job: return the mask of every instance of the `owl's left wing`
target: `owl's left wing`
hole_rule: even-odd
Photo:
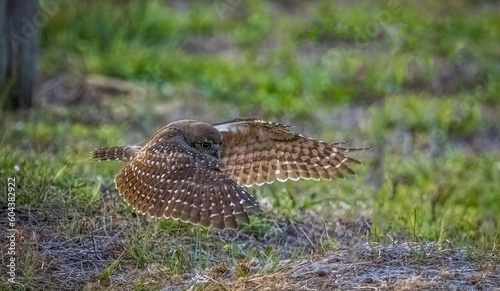
[[[126,202],[139,212],[154,217],[162,217],[179,219],[204,226],[212,225],[218,229],[231,228],[236,229],[237,222],[250,223],[246,210],[259,210],[258,204],[253,197],[225,174],[221,169],[222,165],[219,161],[212,157],[204,155],[188,146],[181,135],[176,133],[174,129],[166,129],[156,136],[145,146],[137,154],[117,175],[115,181],[119,193]]]
[[[223,134],[223,145],[221,161],[225,166],[225,172],[239,184],[248,187],[270,183],[276,180],[280,181],[304,179],[312,179],[316,180],[325,179],[329,180],[334,177],[343,177],[344,173],[355,174],[348,166],[348,162],[361,163],[345,155],[350,151],[369,149],[367,148],[348,148],[342,147],[342,143],[328,143],[312,139],[290,131],[287,126],[281,124],[269,122],[253,118],[238,118],[212,125]]]

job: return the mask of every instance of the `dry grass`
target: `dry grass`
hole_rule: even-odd
[[[22,289],[34,290],[51,289],[78,290],[305,290],[391,290],[453,289],[480,288],[489,290],[500,285],[498,267],[499,257],[494,252],[477,255],[466,249],[454,249],[448,244],[394,242],[386,245],[370,241],[362,232],[350,229],[360,243],[342,246],[338,243],[333,246],[325,244],[334,240],[321,239],[329,233],[313,233],[319,227],[310,216],[292,225],[277,221],[274,232],[282,232],[275,238],[256,236],[247,231],[233,232],[224,231],[208,233],[208,241],[196,241],[180,228],[175,233],[165,234],[163,230],[156,227],[148,230],[137,218],[115,217],[116,225],[108,225],[109,231],[98,235],[91,235],[100,231],[90,228],[92,216],[80,216],[70,230],[68,222],[51,210],[33,210],[20,213],[19,242],[18,247],[23,250],[19,257],[24,267],[20,269]],[[201,251],[213,250],[204,269],[184,261],[181,269],[165,261],[182,251],[189,253],[189,249],[184,249],[180,246],[196,244],[211,246]],[[151,263],[145,258],[139,258],[130,247],[137,247],[138,241],[126,242],[129,235],[149,237],[154,243],[148,254],[154,256]],[[243,255],[224,253],[230,241],[237,242]],[[278,248],[274,251],[269,251],[268,247],[274,244]],[[276,254],[290,254],[288,260]],[[343,225],[344,231],[356,224]],[[343,232],[336,240],[346,236]],[[301,256],[292,255],[298,250]],[[9,288],[3,282],[1,288]],[[155,227],[157,222],[148,222]],[[61,226],[65,226],[63,233]]]
[[[498,257],[492,256],[488,268],[483,268],[469,261],[465,250],[455,250],[432,244],[420,245],[396,242],[390,245],[373,244],[365,243],[359,246],[356,251],[356,256],[352,259],[347,250],[332,252],[324,256],[314,256],[308,259],[285,264],[280,271],[270,274],[259,274],[234,280],[228,279],[221,280],[209,286],[204,290],[219,290],[221,286],[229,290],[424,290],[463,290],[471,288],[489,290],[500,286],[500,275],[495,266],[498,262]],[[424,263],[415,259],[411,249],[419,249],[429,255],[429,261]]]

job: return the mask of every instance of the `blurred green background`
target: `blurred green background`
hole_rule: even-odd
[[[11,175],[19,176],[18,208],[61,209],[63,215],[56,220],[67,230],[67,215],[79,218],[110,214],[103,209],[103,192],[117,197],[111,181],[121,165],[112,163],[96,165],[88,160],[88,153],[96,147],[142,143],[158,128],[169,122],[184,118],[215,122],[239,116],[252,116],[293,125],[294,130],[327,141],[355,139],[354,145],[378,145],[374,151],[357,156],[365,165],[354,167],[359,175],[334,182],[277,183],[253,191],[271,216],[257,217],[247,231],[263,235],[273,227],[272,217],[300,220],[305,213],[324,218],[328,222],[368,220],[371,225],[369,240],[388,241],[395,239],[423,242],[444,242],[479,250],[492,250],[500,237],[500,19],[500,7],[495,1],[191,1],[69,1],[59,4],[40,30],[39,83],[36,93],[37,108],[20,112],[3,112],[0,118],[0,174],[3,182]],[[121,204],[115,211],[133,222],[130,209]],[[77,227],[65,235],[71,236],[86,231]],[[338,228],[327,226],[328,231],[337,232]],[[14,173],[14,165],[19,165],[21,171]]]

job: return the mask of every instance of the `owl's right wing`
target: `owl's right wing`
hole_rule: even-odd
[[[155,135],[117,175],[115,180],[117,189],[126,202],[139,212],[147,214],[153,217],[161,217],[179,219],[204,226],[212,225],[220,229],[237,227],[237,222],[250,223],[246,210],[251,209],[260,210],[254,198],[221,170],[222,164],[213,157],[207,156],[188,146],[185,142],[179,130],[166,128]]]
[[[281,124],[269,122],[253,118],[236,118],[236,119],[212,125],[223,134],[223,145],[221,161],[225,166],[226,173],[239,184],[248,187],[270,183],[276,180],[280,181],[304,179],[312,179],[317,180],[324,179],[328,180],[335,177],[343,177],[344,173],[355,174],[348,166],[348,162],[361,163],[345,155],[350,151],[369,149],[367,148],[346,148],[341,146],[347,142],[329,143],[312,139],[290,131],[287,126]]]

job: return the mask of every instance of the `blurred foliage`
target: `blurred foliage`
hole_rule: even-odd
[[[87,2],[67,1],[43,29],[42,40],[41,72],[45,75],[57,74],[68,71],[77,71],[83,74],[99,74],[153,83],[158,89],[167,84],[176,88],[188,82],[206,99],[233,103],[243,110],[256,110],[266,116],[286,115],[295,118],[309,118],[317,109],[341,104],[370,103],[392,92],[407,90],[443,95],[474,92],[481,84],[480,79],[488,78],[485,99],[498,101],[500,94],[498,86],[500,68],[497,61],[500,57],[497,47],[500,36],[500,23],[497,19],[498,7],[488,2],[476,5],[464,0],[451,3],[393,1],[383,2],[360,2],[355,5],[344,5],[340,2],[322,1],[289,3],[256,1],[227,4],[222,1],[184,1],[185,7],[177,8],[160,1],[125,1]]]

